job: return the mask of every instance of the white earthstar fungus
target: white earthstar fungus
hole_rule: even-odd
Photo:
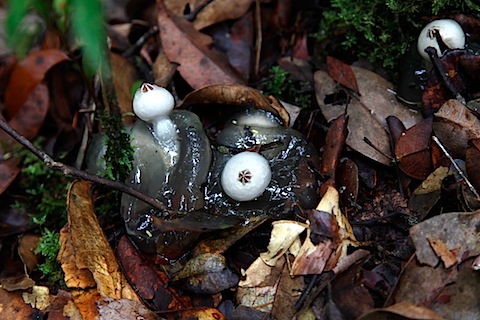
[[[426,47],[431,47],[435,48],[439,57],[443,56],[443,53],[438,42],[437,37],[439,36],[444,44],[450,49],[463,49],[465,45],[465,34],[462,28],[455,20],[449,19],[438,19],[440,20],[435,20],[426,25],[422,30],[417,41],[417,48],[419,53],[425,60],[430,61],[429,55],[425,51]]]
[[[170,165],[175,164],[178,156],[179,146],[177,130],[175,123],[171,120],[169,116],[173,109],[175,103],[172,94],[167,90],[154,84],[147,83],[143,83],[141,87],[135,93],[133,101],[133,110],[137,117],[144,121],[152,124],[153,130],[153,134],[159,144],[163,147],[166,152],[166,156]]]
[[[269,184],[271,180],[271,169],[267,160],[261,155],[257,153],[245,151],[235,155],[228,160],[221,174],[221,184],[224,191],[229,197],[238,202],[253,200],[263,194],[266,188]]]

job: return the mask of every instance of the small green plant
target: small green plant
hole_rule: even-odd
[[[305,89],[310,85],[306,82],[295,82],[290,79],[287,71],[279,66],[274,66],[269,69],[270,79],[264,83],[263,90],[266,96],[270,95],[303,108],[309,107],[311,104],[311,96]]]
[[[45,258],[44,262],[39,265],[38,268],[43,274],[49,283],[56,284],[60,286],[64,287],[64,274],[62,269],[60,265],[57,260],[57,256],[60,249],[59,237],[59,233],[48,229],[44,229],[36,250],[35,253],[39,253]]]

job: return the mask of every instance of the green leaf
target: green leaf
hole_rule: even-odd
[[[84,67],[87,75],[92,75],[99,71],[103,73],[109,72],[107,56],[106,32],[104,23],[103,8],[99,0],[70,0],[69,9],[69,13],[71,18],[73,31],[83,47],[84,61]]]

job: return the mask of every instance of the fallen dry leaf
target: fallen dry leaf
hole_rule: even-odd
[[[138,299],[134,291],[126,281],[117,262],[114,254],[99,224],[95,214],[91,197],[91,185],[89,182],[77,180],[72,182],[67,196],[68,218],[69,231],[71,238],[71,243],[75,257],[75,264],[78,269],[86,269],[90,271],[96,284],[98,292],[102,297],[118,299],[123,298]],[[61,252],[68,252],[67,248],[61,248]],[[68,242],[62,242],[63,245],[69,245]]]
[[[197,14],[196,18],[193,22],[194,29],[200,30],[207,27],[222,21],[238,19],[244,15],[250,7],[254,0],[238,0],[234,2],[227,0],[217,0],[211,2]]]
[[[172,286],[168,286],[169,278],[165,272],[157,270],[155,266],[148,263],[142,255],[125,235],[118,242],[117,253],[118,257],[127,278],[143,301],[157,310],[174,310],[191,308],[192,304],[189,297],[180,293],[178,289]]]
[[[44,84],[40,83],[31,91],[26,101],[16,113],[14,117],[8,122],[11,127],[28,139],[33,139],[43,123],[48,110],[50,100],[49,97],[48,87]],[[21,169],[19,166],[21,159],[16,157],[12,157],[0,162],[0,194],[4,192],[7,187],[11,184]],[[17,151],[20,145],[2,130],[0,130],[0,138],[8,148],[8,150],[4,149],[2,144],[0,154],[13,153]]]
[[[26,304],[22,298],[22,293],[18,291],[13,292],[9,292],[2,288],[0,288],[0,304],[1,308],[0,311],[0,315],[4,316],[9,315],[15,315],[15,319],[31,319],[37,317],[38,311],[33,308],[28,304]]]
[[[328,74],[337,82],[347,88],[353,91],[358,94],[360,94],[357,84],[356,77],[349,65],[331,56],[327,56],[326,61]]]
[[[420,320],[426,319],[433,320],[443,320],[443,318],[429,308],[409,302],[399,302],[395,304],[381,309],[376,309],[362,316],[357,320],[378,320],[390,319]]]
[[[268,251],[260,253],[260,256],[265,263],[270,266],[275,266],[278,260],[287,252],[290,247],[302,232],[307,228],[306,224],[293,221],[285,220],[281,220],[279,221],[275,221],[272,223],[273,229],[271,233],[270,240],[269,244],[267,248]]]
[[[421,121],[422,117],[420,113],[411,110],[400,103],[390,91],[394,86],[378,74],[362,68],[351,66],[352,71],[355,75],[361,96],[359,99],[351,98],[349,103],[344,102],[349,97],[345,90],[340,90],[333,79],[324,71],[317,71],[314,76],[316,96],[317,101],[324,116],[329,122],[345,113],[345,109],[348,105],[347,113],[349,117],[348,134],[346,142],[351,148],[370,158],[386,165],[392,165],[390,158],[384,156],[391,155],[390,140],[387,130],[386,117],[395,116],[402,121],[407,129]],[[381,153],[373,148],[364,141],[366,136]]]
[[[22,62],[18,63],[11,74],[5,94],[5,110],[9,117],[13,117],[19,110],[26,101],[32,91],[45,77],[46,73],[55,65],[64,61],[70,60],[68,56],[62,51],[55,49],[47,49],[34,52],[28,55]]]
[[[445,268],[449,268],[457,263],[455,255],[452,252],[441,240],[432,238],[427,238],[427,239],[430,244],[430,245],[439,258],[443,261]]]
[[[288,113],[278,101],[279,100],[270,100],[263,95],[259,90],[243,85],[236,84],[238,85],[216,85],[206,86],[189,93],[177,107],[178,108],[182,108],[189,105],[202,104],[218,104],[227,105],[232,107],[237,106],[243,106],[250,105],[263,110],[273,113],[281,118],[285,127],[288,127],[290,122],[290,117]]]
[[[431,144],[432,126],[431,117],[416,124],[400,135],[396,142],[394,151],[395,153],[395,158],[399,168],[406,174],[412,178],[420,180],[425,180],[433,170],[432,158],[430,148]]]
[[[100,319],[105,320],[130,319],[155,320],[159,320],[164,319],[158,315],[148,309],[140,302],[126,299],[121,299],[117,300],[109,298],[106,298],[98,301],[97,306]]]
[[[449,152],[455,158],[465,158],[468,142],[471,139],[475,139],[480,138],[480,120],[472,114],[466,106],[457,100],[451,99],[444,103],[434,116],[433,129],[436,135]]]
[[[455,249],[455,253],[458,264],[470,257],[480,255],[480,243],[478,240],[478,226],[480,223],[480,210],[469,213],[446,213],[433,217],[414,226],[410,230],[410,235],[416,250],[416,256],[418,261],[432,267],[438,265],[439,259],[428,242],[427,238],[433,238],[441,240],[449,249]]]
[[[22,297],[25,302],[25,303],[29,304],[34,308],[43,311],[50,307],[50,295],[49,288],[44,286],[33,286],[31,292],[24,292],[22,293]]]
[[[478,273],[471,269],[472,258],[457,267],[447,269],[442,266],[432,267],[425,265],[420,265],[414,258],[404,270],[397,286],[397,289],[392,297],[396,301],[407,302],[428,308],[435,312],[441,317],[448,319],[478,319],[480,316],[480,310],[478,307],[478,299],[480,292],[480,286],[478,286]]]
[[[229,64],[226,56],[212,47],[212,39],[208,36],[196,30],[189,22],[182,18],[170,14],[160,0],[157,5],[159,11],[158,18],[158,23],[162,45],[165,53],[169,60],[178,64],[177,70],[192,88],[197,89],[206,86],[216,84],[242,84],[245,82],[234,70]]]

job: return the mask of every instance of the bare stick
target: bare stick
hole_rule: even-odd
[[[434,134],[432,138],[444,153],[449,159],[450,161],[458,172],[469,188],[478,200],[480,200],[480,196],[475,188],[468,179],[465,174],[455,161],[441,142]]]
[[[10,125],[0,118],[0,128],[4,130],[8,134],[25,147],[31,152],[45,163],[49,168],[60,171],[66,175],[79,178],[106,186],[128,194],[144,202],[161,211],[168,211],[165,205],[157,199],[153,198],[142,193],[137,190],[132,188],[121,182],[107,179],[75,168],[56,161],[47,154],[33,145],[30,141],[13,129]]]

